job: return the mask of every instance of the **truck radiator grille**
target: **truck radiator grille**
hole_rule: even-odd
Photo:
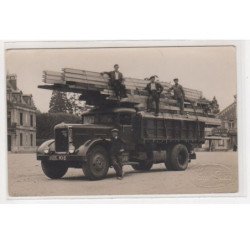
[[[68,150],[68,130],[66,129],[56,129],[55,132],[55,148],[56,152],[67,152]]]

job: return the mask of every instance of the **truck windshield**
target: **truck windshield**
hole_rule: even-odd
[[[121,125],[131,125],[131,114],[129,113],[123,113],[119,115],[119,121]]]
[[[83,124],[112,124],[114,121],[113,114],[90,114],[88,115],[84,115],[83,118]]]

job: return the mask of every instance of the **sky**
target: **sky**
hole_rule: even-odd
[[[113,65],[118,63],[121,71],[125,77],[131,77],[143,79],[152,75],[158,75],[159,79],[163,81],[173,82],[173,78],[179,78],[179,83],[184,87],[201,90],[206,98],[211,99],[216,95],[221,110],[232,103],[237,90],[236,61],[236,49],[232,46],[222,46],[218,47],[169,47],[147,48],[122,48],[66,49],[38,49],[6,50],[6,73],[17,74],[17,87],[26,94],[32,94],[36,107],[43,112],[47,112],[52,92],[48,90],[38,89],[37,86],[42,84],[42,74],[43,70],[61,71],[62,68],[72,68],[100,72],[113,70]]]

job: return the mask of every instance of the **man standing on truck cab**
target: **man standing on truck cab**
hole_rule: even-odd
[[[123,178],[124,174],[122,167],[122,162],[121,155],[123,151],[124,153],[124,146],[123,148],[124,143],[122,141],[119,137],[119,130],[117,129],[112,129],[111,132],[112,137],[111,138],[111,149],[110,147],[111,161],[112,165],[114,168],[116,172],[117,179],[121,180]]]
[[[149,78],[150,82],[151,83],[148,83],[145,89],[146,90],[148,91],[148,96],[149,94],[147,101],[147,111],[150,112],[151,110],[151,105],[154,101],[155,103],[155,115],[158,116],[159,114],[159,108],[160,94],[161,94],[163,90],[163,86],[158,82],[155,81],[155,80],[157,76],[154,75]]]
[[[113,90],[115,93],[115,95],[118,99],[127,97],[126,92],[126,88],[123,82],[124,82],[123,74],[120,72],[119,71],[119,66],[120,65],[116,64],[114,66],[114,71],[108,72],[102,72],[101,75],[106,74],[110,77],[110,85]]]
[[[174,94],[174,98],[178,101],[180,108],[180,114],[183,114],[184,112],[184,104],[185,94],[183,88],[179,83],[179,79],[177,78],[176,78],[173,80],[175,84],[167,91],[170,92],[173,90]]]

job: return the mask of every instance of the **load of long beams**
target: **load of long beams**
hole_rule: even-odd
[[[87,94],[96,92],[105,97],[106,100],[110,100],[115,99],[113,91],[110,86],[109,81],[109,76],[106,74],[102,74],[98,72],[67,68],[63,68],[61,72],[49,71],[43,71],[43,79],[44,85],[40,85],[39,88],[78,93]],[[220,125],[220,120],[215,118],[215,115],[206,107],[209,107],[209,103],[206,99],[202,98],[202,92],[200,91],[184,87],[185,97],[185,116],[194,116],[204,121],[209,125],[216,126]],[[128,97],[120,100],[119,102],[134,103],[139,110],[145,112],[148,94],[145,88],[149,82],[149,80],[145,80],[133,78],[125,77],[123,82],[126,87]],[[170,94],[168,90],[172,85],[167,82],[160,82],[164,89],[161,95],[160,102],[160,112],[172,115],[180,115],[180,109],[177,101],[173,99],[172,94]]]

